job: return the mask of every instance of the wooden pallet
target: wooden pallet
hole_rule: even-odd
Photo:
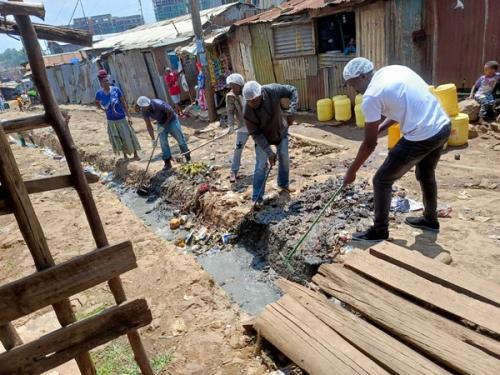
[[[310,375],[343,374],[493,374],[500,374],[500,286],[426,257],[416,252],[385,242],[364,251],[356,251],[348,255],[344,264],[322,265],[313,279],[314,290],[283,279],[278,281],[278,285],[286,294],[277,302],[269,305],[255,320],[254,329]]]
[[[0,214],[14,214],[22,234],[36,266],[37,272],[31,275],[0,287],[0,340],[7,351],[0,353],[0,374],[40,374],[74,358],[82,375],[94,375],[96,370],[88,351],[121,335],[127,335],[139,368],[144,375],[152,375],[153,372],[137,330],[151,322],[152,316],[145,299],[139,299],[127,302],[120,275],[138,266],[129,241],[110,246],[88,183],[97,182],[95,176],[85,174],[68,127],[69,118],[61,113],[49,83],[37,35],[48,39],[71,40],[80,45],[91,45],[91,34],[44,25],[34,27],[28,15],[43,17],[46,12],[42,4],[0,1],[0,15],[13,14],[16,22],[1,22],[0,31],[16,34],[21,36],[45,113],[11,121],[1,121],[0,129]],[[75,188],[81,201],[97,248],[87,254],[56,265],[48,246],[46,238],[28,195],[62,188]],[[6,133],[36,129],[48,126],[53,128],[60,142],[71,174],[29,181],[23,180],[7,138]],[[107,282],[117,305],[107,309],[95,316],[77,322],[69,300],[71,296],[103,282]],[[11,322],[49,305],[53,307],[61,328],[28,343],[23,343]]]

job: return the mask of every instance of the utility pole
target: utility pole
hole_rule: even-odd
[[[205,77],[205,93],[208,110],[209,120],[211,123],[217,119],[217,114],[215,106],[214,95],[211,83],[211,79],[205,50],[202,25],[199,10],[198,0],[189,0],[194,34],[195,34],[195,43],[198,57],[202,66],[202,70]]]
[[[141,16],[144,24],[145,24],[145,20],[144,17],[142,4],[141,0],[138,0],[139,5],[140,9]]]

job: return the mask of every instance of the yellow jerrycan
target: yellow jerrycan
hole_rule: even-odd
[[[317,115],[318,121],[325,122],[323,121],[328,121],[332,120],[334,115],[333,112],[333,104],[331,99],[329,98],[324,98],[326,99],[321,99],[317,101]]]

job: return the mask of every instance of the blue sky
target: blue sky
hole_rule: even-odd
[[[86,17],[103,14],[111,14],[114,16],[125,16],[135,14],[139,14],[139,0],[82,0],[84,10]],[[46,0],[42,2],[45,4],[46,13],[45,22],[32,16],[32,21],[40,23],[45,23],[53,25],[67,25],[78,0]],[[4,34],[0,34],[0,53],[8,48],[14,48],[18,49],[22,47],[21,42],[13,39]],[[143,11],[146,23],[155,21],[152,2],[151,0],[142,0]],[[83,15],[81,7],[79,3],[75,13],[74,18],[82,17]],[[36,2],[41,3],[41,0],[30,0],[30,2]]]

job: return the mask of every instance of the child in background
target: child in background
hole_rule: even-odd
[[[198,103],[202,111],[207,109],[205,93],[205,77],[202,70],[200,69],[197,79],[198,95],[199,95],[198,99]]]
[[[481,106],[480,108],[479,119],[480,123],[484,123],[488,115],[489,110],[493,108],[495,101],[493,94],[496,86],[500,80],[500,74],[498,71],[498,62],[494,61],[487,61],[484,66],[484,74],[476,82],[471,91],[470,99],[474,98]]]

